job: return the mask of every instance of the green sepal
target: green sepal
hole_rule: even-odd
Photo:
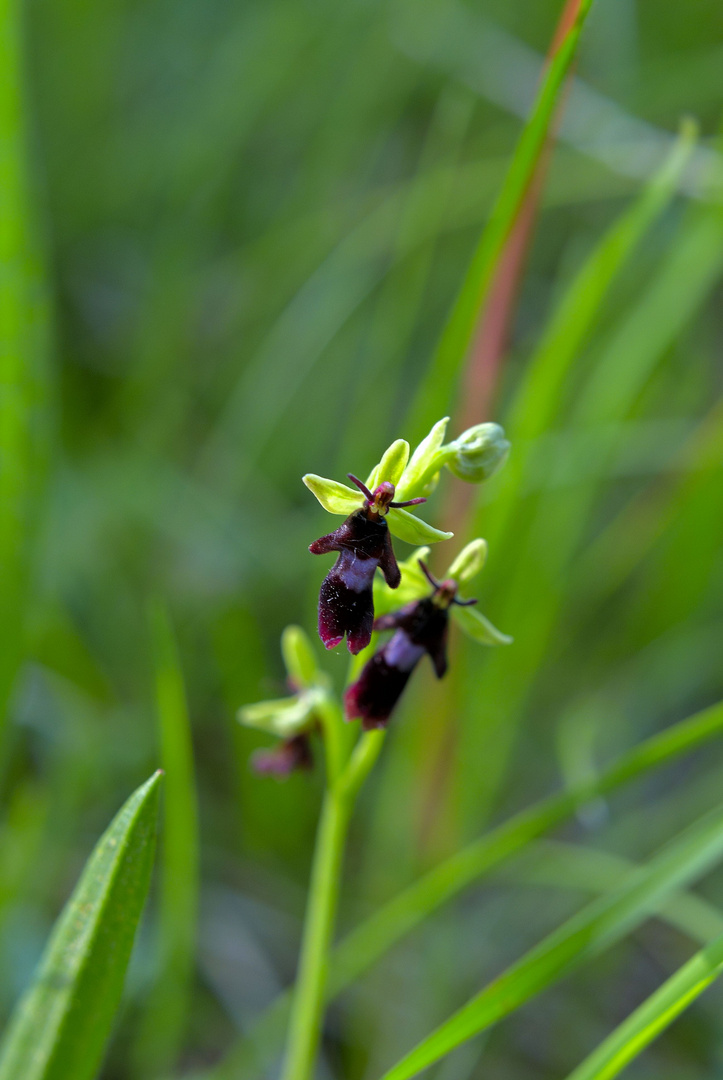
[[[306,688],[318,684],[320,678],[312,645],[308,637],[301,627],[291,624],[284,629],[281,640],[281,648],[284,661],[288,674],[295,687]]]
[[[419,560],[426,561],[430,552],[430,548],[425,546],[417,549],[405,560],[399,563],[399,567],[401,574],[401,582],[397,589],[392,590],[386,584],[381,576],[377,575],[374,581],[374,600],[375,614],[379,616],[398,609],[429,594],[430,586],[419,565]]]
[[[372,471],[367,479],[366,486],[373,492],[376,487],[383,482],[387,481],[397,486],[405,470],[409,458],[410,448],[408,442],[402,439],[398,439],[386,450],[380,462]]]
[[[473,579],[482,569],[486,561],[488,549],[485,539],[478,538],[466,545],[451,564],[445,576],[453,579],[459,583],[467,582]]]
[[[364,502],[364,498],[360,491],[348,487],[336,481],[321,477],[315,474],[305,474],[302,478],[303,482],[315,496],[325,510],[333,514],[347,516],[362,506]]]
[[[259,702],[241,707],[236,715],[242,724],[285,738],[291,737],[307,727],[314,710],[314,696],[306,693],[279,699]]]
[[[387,515],[388,526],[394,536],[408,543],[417,545],[434,543],[451,538],[455,534],[436,529],[414,515],[403,509],[390,509]]]
[[[451,610],[451,615],[470,638],[478,643],[492,646],[512,644],[513,638],[496,629],[490,621],[475,608],[452,605]]]
[[[400,501],[429,494],[434,487],[439,471],[443,463],[439,453],[445,438],[449,417],[445,417],[436,423],[426,437],[417,446],[397,486],[396,499]]]

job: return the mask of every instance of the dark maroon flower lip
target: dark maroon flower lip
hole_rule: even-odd
[[[311,543],[309,550],[315,554],[338,552],[338,559],[322,583],[320,590],[318,616],[318,632],[327,649],[335,648],[346,636],[348,650],[355,655],[370,643],[374,620],[373,581],[377,567],[381,570],[390,588],[397,588],[402,578],[396,560],[387,523],[382,515],[365,506],[352,513],[337,530]]]

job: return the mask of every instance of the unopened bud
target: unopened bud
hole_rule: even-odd
[[[479,483],[487,480],[502,467],[506,460],[511,446],[501,426],[491,422],[476,425],[469,429],[448,445],[447,449],[454,452],[447,457],[446,463],[451,472],[460,479],[472,483]]]

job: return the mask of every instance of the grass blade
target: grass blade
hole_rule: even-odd
[[[484,231],[428,372],[413,407],[409,429],[414,437],[421,437],[448,408],[457,376],[466,356],[483,305],[494,277],[495,270],[532,178],[554,117],[563,83],[574,58],[582,28],[593,0],[582,0],[575,20],[561,42],[545,73],[530,117],[515,150],[505,181]]]
[[[136,1048],[137,1075],[157,1075],[172,1068],[182,1039],[189,1006],[190,986],[194,968],[198,897],[198,817],[190,724],[183,678],[173,630],[167,611],[159,601],[150,607],[150,624],[155,670],[156,700],[161,748],[161,759],[165,775],[164,817],[162,830],[160,904],[160,973],[148,1003]]]
[[[153,861],[161,775],[158,771],[128,799],[96,846],[78,884],[56,924],[34,980],[15,1011],[4,1038],[0,1060],[0,1080],[92,1080],[98,1069],[121,995],[125,973],[148,888]]]
[[[332,999],[358,978],[400,940],[439,908],[489,871],[522,850],[529,843],[573,814],[580,805],[677,758],[723,733],[723,703],[719,703],[676,724],[641,743],[584,785],[549,796],[517,814],[445,860],[405,889],[346,936],[332,953],[328,992]],[[288,1015],[290,995],[287,991],[270,1006],[248,1037],[243,1039],[220,1066],[202,1075],[209,1080],[230,1080],[240,1072],[248,1072],[254,1065],[267,1063],[277,1051]]]
[[[713,867],[723,855],[723,804],[710,812],[677,837],[645,865],[632,871],[620,888],[610,895],[598,898],[552,933],[498,978],[488,985],[408,1054],[384,1074],[384,1080],[405,1080],[416,1075],[471,1038],[486,1030],[563,977],[570,971],[621,939],[657,910],[672,893]]]
[[[624,1021],[569,1075],[568,1080],[612,1080],[683,1012],[723,971],[723,935],[697,953],[644,1002]]]
[[[33,504],[39,471],[36,409],[41,398],[39,368],[44,349],[46,326],[46,307],[42,284],[43,277],[33,238],[27,166],[22,51],[21,4],[16,0],[0,0],[0,243],[0,624],[3,638],[0,647],[0,719],[4,719],[7,704],[24,650],[24,603],[28,578],[28,554]]]
[[[581,804],[685,753],[711,738],[723,733],[723,702],[677,724],[642,743],[582,787],[552,795],[527,808],[458,851],[428,872],[376,912],[348,935],[335,951],[330,982],[334,992],[339,992],[369,967],[397,941],[412,930],[434,911],[488,871],[521,850],[531,841],[572,815]]]

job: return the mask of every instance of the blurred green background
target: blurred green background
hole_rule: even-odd
[[[291,621],[313,629],[322,562],[306,552],[330,521],[299,481],[303,472],[365,475],[393,437],[421,438],[407,417],[519,134],[560,9],[559,0],[348,0],[180,0],[30,1],[27,6],[27,92],[33,184],[49,297],[50,344],[32,429],[44,459],[33,496],[25,658],[14,684],[5,744],[0,862],[0,1011],[7,1016],[95,839],[125,797],[160,761],[147,604],[162,597],[173,620],[188,694],[200,810],[201,876],[198,943],[191,1004],[175,1076],[217,1063],[294,973],[322,771],[279,784],[249,771],[249,754],[268,740],[235,724],[239,704],[284,693],[279,633]],[[364,791],[352,834],[340,922],[345,929],[480,829],[722,694],[722,213],[700,197],[722,107],[723,9],[713,0],[684,5],[648,0],[599,0],[589,20],[550,169],[509,343],[492,396],[472,419],[506,423],[514,456],[473,506],[474,530],[492,545],[480,592],[483,609],[516,645],[493,654],[453,639],[451,673],[440,689],[424,666],[394,723],[379,767]],[[516,864],[433,917],[331,1009],[321,1077],[371,1078],[595,891],[594,876],[561,870],[551,849],[540,864]],[[437,1080],[526,1080],[561,1076],[691,952],[682,933],[656,921],[436,1068]],[[702,135],[678,194],[622,269],[565,375],[538,409],[529,373],[542,333],[584,260],[667,155],[683,114],[697,118]],[[557,839],[639,860],[721,795],[721,750],[716,747],[586,810]],[[628,1074],[668,1080],[723,1074],[722,988],[713,988]],[[164,1039],[140,1023],[158,980],[156,898],[149,905],[103,1080],[155,1077],[142,1040]],[[441,527],[464,486],[447,476],[426,517]],[[448,399],[431,419],[452,411],[454,436],[476,403]],[[700,894],[723,906],[723,874],[704,881]],[[340,649],[322,660],[341,686],[347,665]],[[461,545],[461,535],[433,555],[441,571]]]

